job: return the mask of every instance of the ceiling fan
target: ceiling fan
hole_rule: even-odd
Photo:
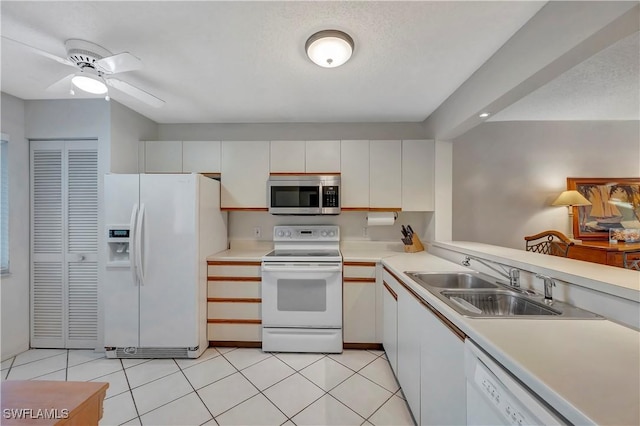
[[[70,39],[65,42],[67,57],[63,58],[40,49],[10,38],[2,36],[2,39],[42,56],[53,60],[61,64],[76,68],[77,71],[50,85],[46,90],[54,90],[62,87],[69,88],[74,95],[74,87],[87,92],[98,95],[105,95],[105,99],[109,100],[109,87],[133,97],[145,103],[157,108],[161,107],[165,102],[153,95],[122,80],[112,77],[112,75],[140,69],[142,65],[141,60],[128,52],[114,54],[99,45],[81,39]]]

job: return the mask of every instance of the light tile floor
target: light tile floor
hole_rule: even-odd
[[[125,359],[106,359],[103,354],[88,350],[67,350],[33,349],[1,362],[2,380],[46,380],[101,381],[110,383],[104,404],[104,415],[99,425],[388,425],[413,425],[413,419],[383,351],[346,350],[341,354],[317,354],[265,353],[257,348],[209,348],[199,359]]]

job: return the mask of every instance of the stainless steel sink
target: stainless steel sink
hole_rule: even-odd
[[[465,292],[443,291],[439,294],[447,298],[461,308],[478,315],[489,316],[497,316],[501,317],[505,316],[538,315],[561,315],[561,312],[541,303],[531,300],[529,297],[505,291],[477,292]]]
[[[474,318],[487,318],[586,319],[602,319],[603,317],[593,313],[559,301],[553,301],[552,305],[545,304],[543,297],[531,291],[527,293],[525,290],[517,291],[504,282],[504,284],[492,277],[481,273],[471,272],[454,272],[446,273],[414,272],[409,271],[405,272],[414,282],[427,290],[461,315]]]
[[[498,285],[481,278],[478,273],[469,273],[465,272],[455,273],[439,273],[417,272],[407,272],[407,274],[419,284],[424,287],[428,286],[440,288],[455,289],[496,288],[498,288]]]

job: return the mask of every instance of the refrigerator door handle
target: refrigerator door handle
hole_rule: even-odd
[[[139,281],[141,286],[145,284],[144,271],[143,246],[143,226],[144,220],[145,208],[144,204],[141,204],[138,215],[136,229],[136,263],[138,274]]]
[[[133,281],[133,285],[138,286],[137,264],[136,259],[136,249],[137,245],[135,243],[136,226],[136,222],[138,211],[138,204],[134,204],[131,215],[130,224],[129,252],[130,260],[131,270]]]

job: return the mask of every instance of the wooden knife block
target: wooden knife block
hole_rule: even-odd
[[[416,234],[412,234],[412,244],[410,245],[404,245],[404,251],[408,253],[412,253],[417,252],[424,251],[424,247],[420,240]]]

